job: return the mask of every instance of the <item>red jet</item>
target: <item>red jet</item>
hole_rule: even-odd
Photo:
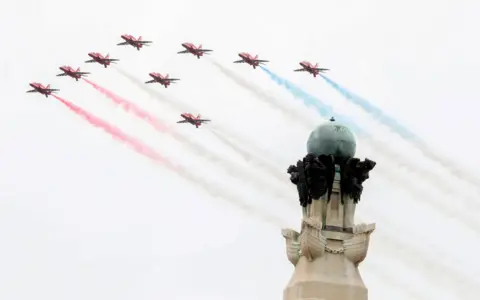
[[[314,66],[312,63],[305,61],[298,63],[303,67],[300,69],[293,70],[296,72],[300,72],[304,71],[308,72],[314,76],[315,77],[320,73],[322,73],[329,70],[329,69],[322,68],[318,68],[318,64],[317,62]]]
[[[56,76],[68,76],[74,78],[77,82],[82,76],[86,76],[86,75],[91,73],[87,72],[80,72],[80,68],[77,68],[76,70],[69,66],[62,66],[58,68],[65,73],[57,74]]]
[[[194,44],[190,43],[182,43],[184,44],[180,44],[187,50],[180,51],[176,53],[181,54],[189,53],[194,54],[192,55],[197,56],[198,59],[206,53],[208,52],[212,52],[214,50],[206,49],[202,49],[202,45],[199,45],[197,48]]]
[[[121,38],[126,41],[124,42],[119,43],[116,45],[130,45],[134,47],[138,50],[144,46],[148,45],[149,44],[153,42],[151,41],[144,41],[142,40],[142,36],[139,36],[137,40],[134,36],[126,34],[125,34],[120,36],[122,37]]]
[[[45,95],[46,98],[48,98],[48,96],[57,91],[59,91],[59,89],[51,89],[49,83],[46,87],[39,83],[36,83],[34,82],[29,84],[33,89],[26,92],[29,93],[33,93],[37,92],[41,94]]]
[[[260,60],[258,59],[258,55],[254,56],[248,53],[244,52],[237,54],[243,59],[239,60],[233,62],[236,63],[246,63],[252,66],[253,66],[254,69],[261,64],[268,62],[270,61],[266,60]]]
[[[182,113],[180,116],[185,120],[177,121],[177,123],[189,123],[193,125],[197,128],[203,123],[206,123],[212,121],[208,119],[201,119],[201,117],[199,113],[195,118],[195,116],[189,113]]]
[[[119,59],[113,59],[109,58],[109,54],[108,53],[105,57],[101,54],[96,52],[91,52],[87,54],[92,58],[92,60],[84,61],[87,63],[93,63],[95,62],[100,64],[104,66],[105,68],[113,62],[119,61]]]
[[[173,78],[169,78],[169,75],[167,74],[164,76],[161,75],[161,74],[154,72],[148,74],[154,79],[152,80],[144,82],[147,84],[156,82],[162,84],[166,88],[172,83],[181,79]]]

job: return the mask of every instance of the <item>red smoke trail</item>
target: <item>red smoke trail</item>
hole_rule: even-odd
[[[154,162],[159,163],[168,169],[178,174],[193,183],[199,186],[211,195],[215,197],[220,197],[227,201],[251,214],[257,215],[261,219],[276,226],[282,226],[285,224],[284,220],[280,219],[273,215],[263,212],[239,199],[236,195],[224,189],[220,186],[213,186],[207,182],[204,178],[193,173],[180,166],[175,166],[159,153],[142,142],[124,132],[115,126],[99,118],[78,106],[56,95],[52,95],[73,112],[87,121],[94,126],[102,129],[116,139],[128,145],[138,153],[153,160]]]
[[[82,79],[98,91],[107,97],[127,112],[135,113],[135,115],[151,124],[154,128],[162,132],[168,132],[168,127],[161,123],[155,116],[144,110],[135,104],[119,96],[105,88],[87,79],[83,78]]]
[[[102,129],[109,134],[114,138],[130,146],[138,153],[150,158],[163,164],[170,165],[170,162],[155,151],[135,138],[127,134],[120,129],[99,118],[78,106],[56,95],[51,95],[54,97],[76,114],[80,116],[94,126]]]

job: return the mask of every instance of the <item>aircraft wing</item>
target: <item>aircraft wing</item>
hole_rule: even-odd
[[[198,49],[198,51],[205,52],[211,52],[214,50],[208,49]]]
[[[179,81],[181,79],[172,78],[170,78],[167,80],[171,82],[175,81]]]
[[[113,59],[107,58],[109,59],[103,59],[106,61],[112,62],[119,61],[119,59]]]
[[[137,41],[138,43],[143,44],[149,44],[153,42],[151,41]]]
[[[209,122],[212,120],[206,119],[196,119],[196,121],[203,122]]]
[[[270,62],[267,60],[252,60],[255,62],[260,62],[258,63],[266,62]]]
[[[67,76],[67,74],[66,73],[62,73],[62,74],[55,75],[58,76]]]
[[[327,71],[330,69],[322,68],[315,68],[315,70],[322,72],[323,71]]]
[[[149,83],[153,83],[157,80],[152,80],[144,82],[147,84]]]
[[[34,93],[38,91],[35,90],[30,90],[25,92],[29,93]]]
[[[129,43],[125,42],[121,42],[121,43],[116,44],[118,45],[126,45]]]
[[[92,59],[93,60],[88,60],[84,62],[86,63],[92,63],[96,62],[96,61]]]
[[[175,122],[177,123],[188,123],[188,121],[186,120],[182,120],[180,121]]]
[[[190,52],[188,50],[185,50],[177,52],[177,54],[184,54]]]
[[[75,72],[75,74],[80,75],[86,75],[91,73],[89,72]]]
[[[52,92],[59,91],[59,89],[45,89],[45,91]]]
[[[293,71],[298,72],[306,71],[306,69],[305,69],[301,68],[303,69],[297,69]]]
[[[238,60],[236,61],[232,62],[234,63],[245,63],[245,61],[243,60]]]

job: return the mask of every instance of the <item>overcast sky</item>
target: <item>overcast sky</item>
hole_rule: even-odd
[[[372,299],[478,299],[480,295],[480,249],[479,192],[423,155],[324,82],[305,73],[293,73],[300,60],[308,60],[330,69],[329,77],[376,105],[427,141],[438,154],[458,161],[478,177],[480,143],[474,130],[479,127],[476,80],[480,63],[477,36],[479,3],[472,1],[298,1],[242,1],[140,0],[133,2],[25,0],[7,3],[0,11],[1,51],[0,170],[0,298],[11,300],[84,300],[279,299],[294,270],[286,258],[281,226],[299,229],[300,213],[294,186],[289,183],[285,169],[305,154],[305,142],[314,124],[321,124],[326,119],[272,80],[261,70],[232,63],[243,50],[271,61],[266,67],[332,106],[334,111],[374,135],[375,142],[359,136],[357,156],[378,161],[358,208],[358,222],[377,222],[369,253],[360,270]],[[173,163],[189,169],[187,178],[151,161],[75,115],[54,98],[24,93],[33,80],[61,89],[59,95],[116,126],[154,148]],[[146,109],[178,133],[160,133],[134,115],[123,111],[86,83],[55,76],[64,63],[92,73],[89,79]],[[182,80],[166,89],[159,85],[149,86],[151,93],[141,85],[153,70]],[[176,54],[182,42],[192,42],[214,50],[210,59]],[[211,119],[212,123],[197,130],[187,124],[174,124],[185,109]],[[116,69],[83,63],[94,50],[121,59]],[[131,47],[116,46],[124,32],[155,42],[139,51]],[[269,169],[241,155],[240,148],[275,165]],[[230,139],[232,147],[217,139],[209,128]]]

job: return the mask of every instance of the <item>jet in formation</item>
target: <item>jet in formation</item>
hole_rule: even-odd
[[[53,93],[54,93],[60,90],[58,89],[54,89],[50,88],[50,84],[46,85],[48,86],[43,86],[42,84],[34,82],[33,82],[29,84],[33,89],[32,90],[28,90],[27,93],[39,93],[45,95],[46,98]]]
[[[119,59],[111,59],[108,53],[105,57],[101,54],[96,52],[91,52],[87,54],[93,59],[85,61],[85,63],[98,63],[102,65],[106,68],[113,62],[119,61]]]
[[[146,41],[142,40],[142,36],[139,36],[138,39],[131,35],[125,34],[121,35],[121,37],[124,41],[125,42],[118,43],[119,46],[128,45],[132,46],[138,50],[144,46],[148,46],[147,45],[152,43],[152,41]]]
[[[195,116],[190,113],[182,113],[180,116],[184,119],[180,121],[177,121],[177,123],[188,123],[194,125],[197,129],[202,123],[206,123],[212,121],[208,119],[202,119],[199,113],[197,116]]]
[[[257,55],[254,56],[248,53],[244,52],[238,54],[238,56],[242,59],[240,60],[234,61],[234,63],[246,63],[250,65],[255,69],[256,69],[256,67],[267,62],[270,62],[267,60],[259,60]]]
[[[144,82],[147,84],[156,82],[161,84],[166,88],[172,83],[176,82],[174,81],[178,81],[181,79],[173,78],[169,78],[169,74],[167,74],[164,76],[158,73],[154,72],[148,74],[154,79]]]
[[[312,63],[305,61],[303,61],[299,63],[301,67],[303,68],[294,70],[296,72],[305,72],[305,71],[311,74],[315,77],[320,73],[322,73],[329,70],[330,69],[323,68],[319,68],[317,62],[314,66]]]
[[[79,67],[76,70],[69,66],[62,66],[58,68],[64,73],[62,73],[55,76],[68,76],[73,78],[77,81],[82,77],[88,75],[86,74],[91,74],[88,72],[81,72]]]
[[[189,53],[194,55],[195,57],[196,55],[199,60],[200,58],[200,57],[209,52],[211,52],[214,50],[207,49],[203,49],[201,44],[198,47],[191,43],[182,43],[181,45],[187,50],[180,51],[176,53],[180,54],[184,54]]]

